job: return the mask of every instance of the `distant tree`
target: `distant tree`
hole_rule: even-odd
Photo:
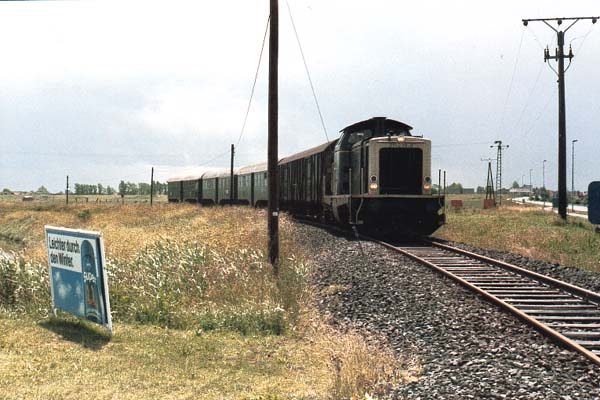
[[[462,184],[454,182],[446,188],[449,193],[461,193],[463,192],[463,188]]]
[[[122,180],[119,184],[118,190],[119,188],[119,194],[123,196],[123,195],[127,194],[127,187],[126,183]]]
[[[520,186],[518,182],[517,181],[513,181],[512,186],[510,187],[515,188],[519,188]]]
[[[167,192],[167,184],[165,183],[161,183],[157,181],[154,184],[154,189],[156,194],[166,194]]]
[[[476,190],[477,193],[480,194],[485,193],[485,188],[481,186],[478,186]]]
[[[35,193],[40,194],[49,194],[49,192],[44,186],[40,186],[36,191]]]
[[[107,186],[105,190],[105,193],[108,195],[114,195],[115,193],[115,189],[110,186]]]
[[[132,182],[126,182],[126,194],[131,195],[136,195],[139,193],[137,184]]]
[[[138,194],[141,195],[149,195],[150,193],[150,184],[141,182],[137,185],[138,187]]]
[[[5,188],[2,190],[2,194],[5,195],[9,195],[13,194],[13,192],[7,188]]]

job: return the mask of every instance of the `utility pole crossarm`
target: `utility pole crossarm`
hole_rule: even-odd
[[[557,21],[558,25],[561,25],[563,21],[574,21],[576,22],[580,20],[590,20],[593,22],[591,23],[596,23],[599,18],[600,20],[600,17],[568,17],[560,18],[562,17],[558,17],[556,18],[548,18],[526,19],[522,19],[524,26],[527,26],[529,22],[540,22]]]

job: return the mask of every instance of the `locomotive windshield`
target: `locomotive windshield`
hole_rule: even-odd
[[[342,130],[342,135],[336,146],[336,150],[350,150],[354,144],[376,137],[389,136],[411,136],[410,130],[413,128],[408,125],[398,121],[392,120],[382,117],[378,117],[363,121],[347,127]]]
[[[349,133],[346,139],[347,144],[351,146],[352,145],[361,141],[366,140],[372,137],[373,133],[371,129],[366,129],[366,130]]]
[[[407,129],[395,127],[386,127],[386,130],[385,135],[394,136],[411,136],[410,132]]]

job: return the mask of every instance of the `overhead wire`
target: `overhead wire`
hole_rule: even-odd
[[[513,132],[518,131],[524,116],[529,107],[531,99],[537,88],[540,79],[544,64],[540,64],[540,66],[538,70],[534,84],[531,89],[528,95],[522,110],[514,126]],[[533,30],[532,31],[529,27],[525,27],[531,34],[542,51],[544,51],[544,48],[539,39]],[[541,118],[541,114],[535,119],[534,123]],[[547,102],[540,113],[544,111],[547,107]],[[553,42],[552,47],[556,42],[556,37]]]
[[[527,26],[526,25],[526,30],[530,32],[534,38],[538,45],[542,51],[544,50],[544,46],[543,45],[533,30],[532,30]]]
[[[535,82],[525,102],[522,112],[521,112],[517,121],[515,124],[515,129],[518,128],[529,106],[531,98],[533,95],[537,87],[543,68],[543,64],[540,63],[540,66],[536,77]]]
[[[576,54],[580,52],[587,38],[594,29],[595,29],[596,25],[597,24],[592,24],[590,28],[586,34],[584,35],[583,35],[583,39],[579,47],[576,52]],[[569,43],[570,45],[576,40],[582,37],[582,36],[578,36],[570,41]]]
[[[502,131],[504,127],[504,122],[506,114],[506,110],[508,103],[512,90],[513,85],[520,56],[524,35],[525,30],[523,28],[522,32],[517,53],[517,56],[515,60],[515,64],[514,64],[511,78],[507,95],[505,99],[499,130]]]
[[[523,138],[529,134],[535,127],[537,125],[537,121],[541,118],[551,101],[551,100],[555,99],[553,94],[551,94],[542,108],[539,112],[537,116],[532,122],[528,130],[525,131],[521,136],[521,138]],[[551,93],[555,93],[554,91]]]
[[[522,120],[529,105],[529,102],[534,93],[540,78],[543,68],[544,64],[540,63],[540,67],[537,74],[535,82],[528,96],[523,109],[515,125],[515,130],[517,130]],[[527,28],[534,37],[536,41],[542,50],[544,49],[539,40],[535,34],[531,29]],[[554,47],[556,41],[555,37],[551,46]]]
[[[236,147],[238,146],[241,140],[244,133],[252,102],[259,73],[261,63],[266,41],[267,34],[269,29],[270,20],[270,16],[269,14],[267,21],[263,38],[257,66],[252,87],[248,104],[241,130],[236,143]]]
[[[291,8],[288,1],[286,0],[286,3],[289,15],[298,45],[310,86],[317,109],[319,116],[327,141],[329,142],[328,134],[327,131],[319,104],[314,86],[311,77],[309,70],[303,50],[294,20],[292,15]]]

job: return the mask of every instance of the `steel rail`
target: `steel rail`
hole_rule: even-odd
[[[427,240],[433,245],[439,248],[445,249],[449,251],[457,253],[504,268],[546,283],[586,299],[599,305],[600,305],[600,294],[591,291],[553,278],[548,276],[537,273],[515,265],[481,255],[458,248],[437,242],[433,240]]]
[[[502,283],[494,289],[493,283],[491,291],[501,292],[498,296],[472,282],[452,272],[452,268],[458,268],[462,265],[470,265],[456,259],[456,264],[451,268],[447,269],[437,264],[433,261],[429,261],[403,248],[375,239],[362,236],[367,239],[379,243],[385,247],[402,254],[452,279],[470,290],[475,292],[513,314],[542,333],[584,356],[600,366],[600,357],[592,351],[556,330],[543,321],[548,321],[556,323],[563,321],[578,321],[584,318],[579,315],[551,317],[544,315],[544,305],[535,304],[527,305],[527,301],[519,300],[519,295],[515,295],[513,302],[522,304],[523,310],[498,297],[502,292]],[[585,289],[497,260],[435,242],[431,241],[427,244],[433,249],[437,248],[475,260],[484,262],[479,271],[484,274],[485,266],[491,266],[510,271],[548,285],[544,288],[551,292],[553,288],[563,290],[549,299],[555,299],[559,303],[564,303],[565,292],[569,294],[591,300],[595,306],[600,299],[600,295]],[[600,337],[600,332],[568,332],[572,336],[582,338],[592,337],[596,339]],[[584,329],[581,324],[563,324],[564,329],[572,327]],[[600,342],[586,341],[587,345],[598,346]],[[539,299],[539,295],[528,295],[526,299]],[[537,318],[527,313],[527,308],[533,308],[529,313],[541,315]],[[595,324],[586,324],[585,327],[596,328]],[[529,287],[523,287],[523,292],[527,293]],[[520,290],[511,289],[509,293],[514,293]],[[461,272],[467,271],[469,268],[462,268]],[[598,315],[600,315],[600,308],[596,307]],[[514,287],[515,283],[511,283],[509,287]],[[562,314],[558,310],[555,314]],[[486,283],[479,284],[485,287]],[[544,292],[538,289],[538,293]],[[491,282],[494,278],[489,278]],[[600,316],[596,318],[600,321]]]

